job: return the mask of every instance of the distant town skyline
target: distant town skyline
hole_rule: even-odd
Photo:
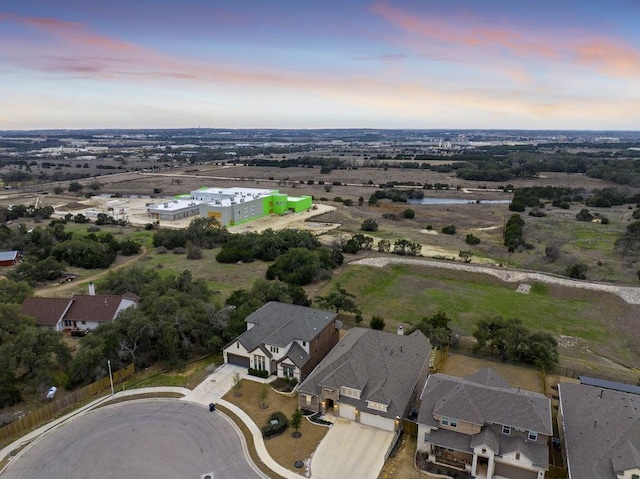
[[[640,30],[640,3],[636,0],[612,0],[608,2],[580,2],[569,0],[526,2],[454,0],[448,2],[408,0],[298,2],[245,0],[235,2],[138,0],[100,2],[25,0],[0,7],[0,129],[163,128],[350,128],[640,130]]]

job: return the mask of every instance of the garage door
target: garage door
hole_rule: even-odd
[[[355,422],[356,416],[356,408],[352,406],[345,404],[340,403],[339,406],[339,416],[344,418],[347,419],[354,420]]]
[[[495,462],[495,466],[494,475],[496,475],[511,479],[537,479],[537,472],[529,470],[522,469],[509,465]]]
[[[229,364],[232,364],[249,368],[250,366],[250,358],[242,356],[229,353],[227,353],[227,360]]]
[[[394,420],[371,414],[361,412],[360,417],[360,423],[366,425],[378,428],[392,432],[394,431]]]

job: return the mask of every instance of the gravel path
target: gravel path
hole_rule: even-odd
[[[536,272],[528,271],[450,262],[445,262],[403,257],[377,257],[357,260],[348,263],[379,267],[383,267],[392,264],[407,264],[469,272],[489,274],[503,281],[516,283],[527,282],[539,282],[596,291],[602,291],[618,295],[629,304],[640,304],[640,287],[619,286],[572,279]]]

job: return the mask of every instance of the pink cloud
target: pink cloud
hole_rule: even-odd
[[[445,55],[449,58],[464,62],[481,58],[488,62],[506,62],[505,53],[516,59],[569,64],[582,67],[587,67],[603,75],[635,80],[640,73],[640,48],[626,43],[622,39],[606,38],[597,38],[590,32],[574,29],[570,31],[564,30],[542,29],[532,30],[516,23],[509,28],[495,28],[477,25],[487,20],[467,15],[461,15],[454,18],[431,16],[417,16],[412,12],[394,6],[386,0],[379,0],[370,7],[370,10],[400,30],[404,36],[396,40],[407,46],[411,46],[422,52],[428,51],[433,55]]]

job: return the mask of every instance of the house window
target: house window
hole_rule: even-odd
[[[428,431],[424,433],[424,441],[427,442],[429,441],[429,431]]]
[[[529,440],[533,441],[537,441],[538,433],[534,431],[529,431],[528,438]]]
[[[302,341],[304,342],[302,344],[304,348],[306,345],[306,341]]]
[[[86,325],[86,321],[81,321],[82,326],[83,325]]]
[[[362,391],[351,388],[345,387],[341,387],[340,390],[340,395],[357,399],[360,399],[360,395]]]
[[[305,395],[305,405],[308,407],[312,406],[311,405],[312,397],[309,395]]]
[[[520,453],[518,450],[515,454],[515,459],[518,460],[520,459]]]
[[[640,475],[636,474],[632,474],[631,479],[640,479]]]
[[[254,368],[257,370],[264,370],[266,369],[265,364],[265,360],[264,356],[254,355]]]
[[[239,342],[236,342],[236,346],[239,350],[240,345]]]
[[[271,345],[270,350],[273,353],[277,353],[279,352],[279,348],[274,346],[272,346]]]
[[[503,424],[502,429],[502,434],[506,435],[510,435],[511,433],[511,427],[509,426],[504,426]]]
[[[283,376],[291,378],[294,377],[295,371],[295,370],[294,366],[286,364],[283,364]]]
[[[452,427],[453,428],[457,428],[458,423],[457,419],[454,419],[446,417],[442,417],[440,423],[441,421],[441,425],[446,426]]]
[[[387,405],[375,402],[367,401],[367,407],[371,409],[374,409],[382,411],[387,411]]]

